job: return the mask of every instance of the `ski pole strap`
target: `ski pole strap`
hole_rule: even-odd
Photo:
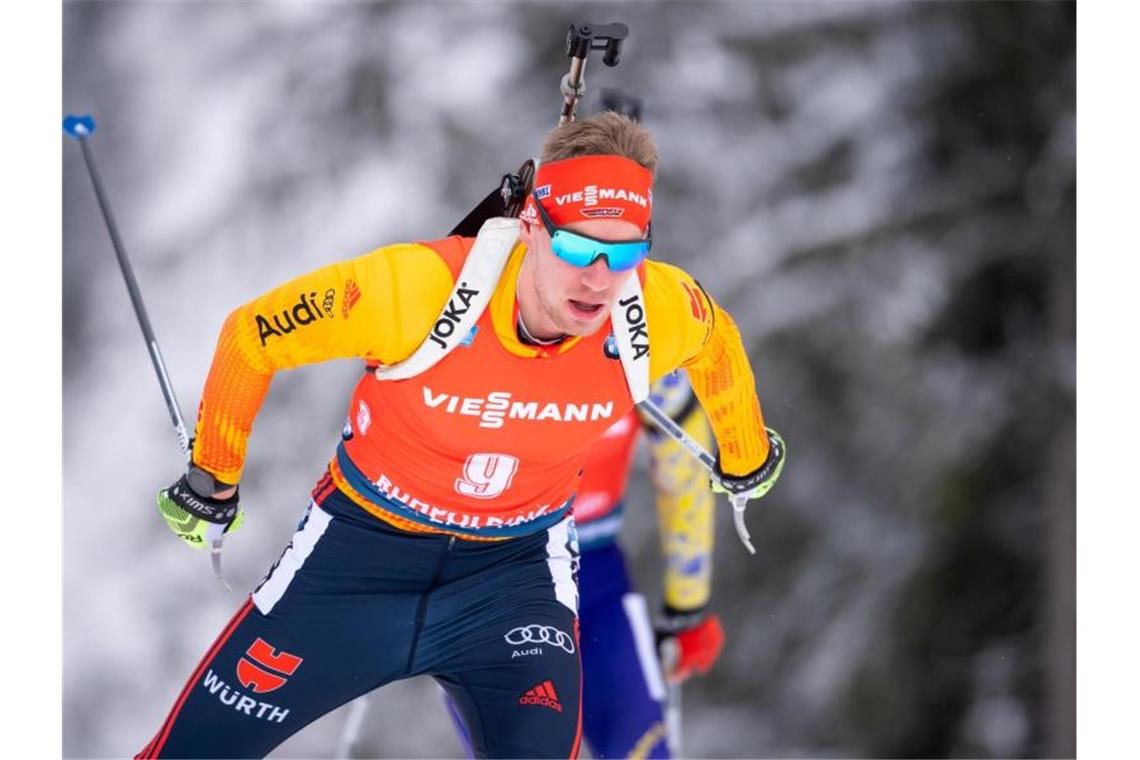
[[[210,551],[212,569],[216,578],[227,592],[233,593],[233,589],[225,577],[223,572],[221,555],[223,546],[224,537],[220,537],[211,542]]]
[[[751,541],[750,533],[744,520],[744,514],[747,503],[747,497],[737,495],[729,496],[733,510],[734,526],[740,539],[749,553],[755,556],[756,550]]]

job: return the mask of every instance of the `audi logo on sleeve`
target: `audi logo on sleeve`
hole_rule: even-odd
[[[535,624],[513,628],[504,637],[506,642],[516,647],[528,644],[540,645],[545,644],[558,647],[569,654],[574,654],[576,650],[573,637],[556,627]],[[541,649],[531,649],[533,650],[513,653],[512,657],[530,654],[541,654]]]

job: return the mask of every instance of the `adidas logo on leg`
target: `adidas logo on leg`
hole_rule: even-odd
[[[555,691],[552,681],[548,680],[530,689],[520,697],[518,703],[522,705],[537,705],[547,707],[560,713],[563,709]]]

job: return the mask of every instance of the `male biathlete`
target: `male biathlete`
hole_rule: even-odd
[[[344,438],[315,489],[304,520],[279,559],[206,652],[140,757],[261,757],[308,723],[347,701],[394,680],[428,673],[439,681],[460,708],[478,757],[576,757],[582,734],[580,641],[577,618],[577,542],[571,508],[586,454],[594,441],[648,393],[648,384],[683,365],[711,423],[719,449],[717,488],[757,498],[773,485],[783,464],[783,442],[765,428],[751,368],[734,323],[688,274],[647,258],[656,149],[646,128],[613,113],[555,127],[545,142],[533,192],[518,219],[488,219],[476,237],[394,245],[303,275],[234,310],[224,322],[200,403],[189,471],[159,495],[159,507],[174,533],[193,546],[206,547],[240,520],[237,491],[253,421],[276,371],[335,358],[363,358],[368,366],[351,396]],[[512,642],[530,625],[554,629],[556,644],[528,655]]]

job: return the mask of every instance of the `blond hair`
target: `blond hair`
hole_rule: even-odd
[[[654,172],[658,159],[658,152],[653,140],[647,129],[633,119],[613,111],[608,111],[582,120],[578,120],[560,125],[550,132],[542,148],[541,161],[545,163],[581,156],[594,155],[619,155],[630,159]]]

